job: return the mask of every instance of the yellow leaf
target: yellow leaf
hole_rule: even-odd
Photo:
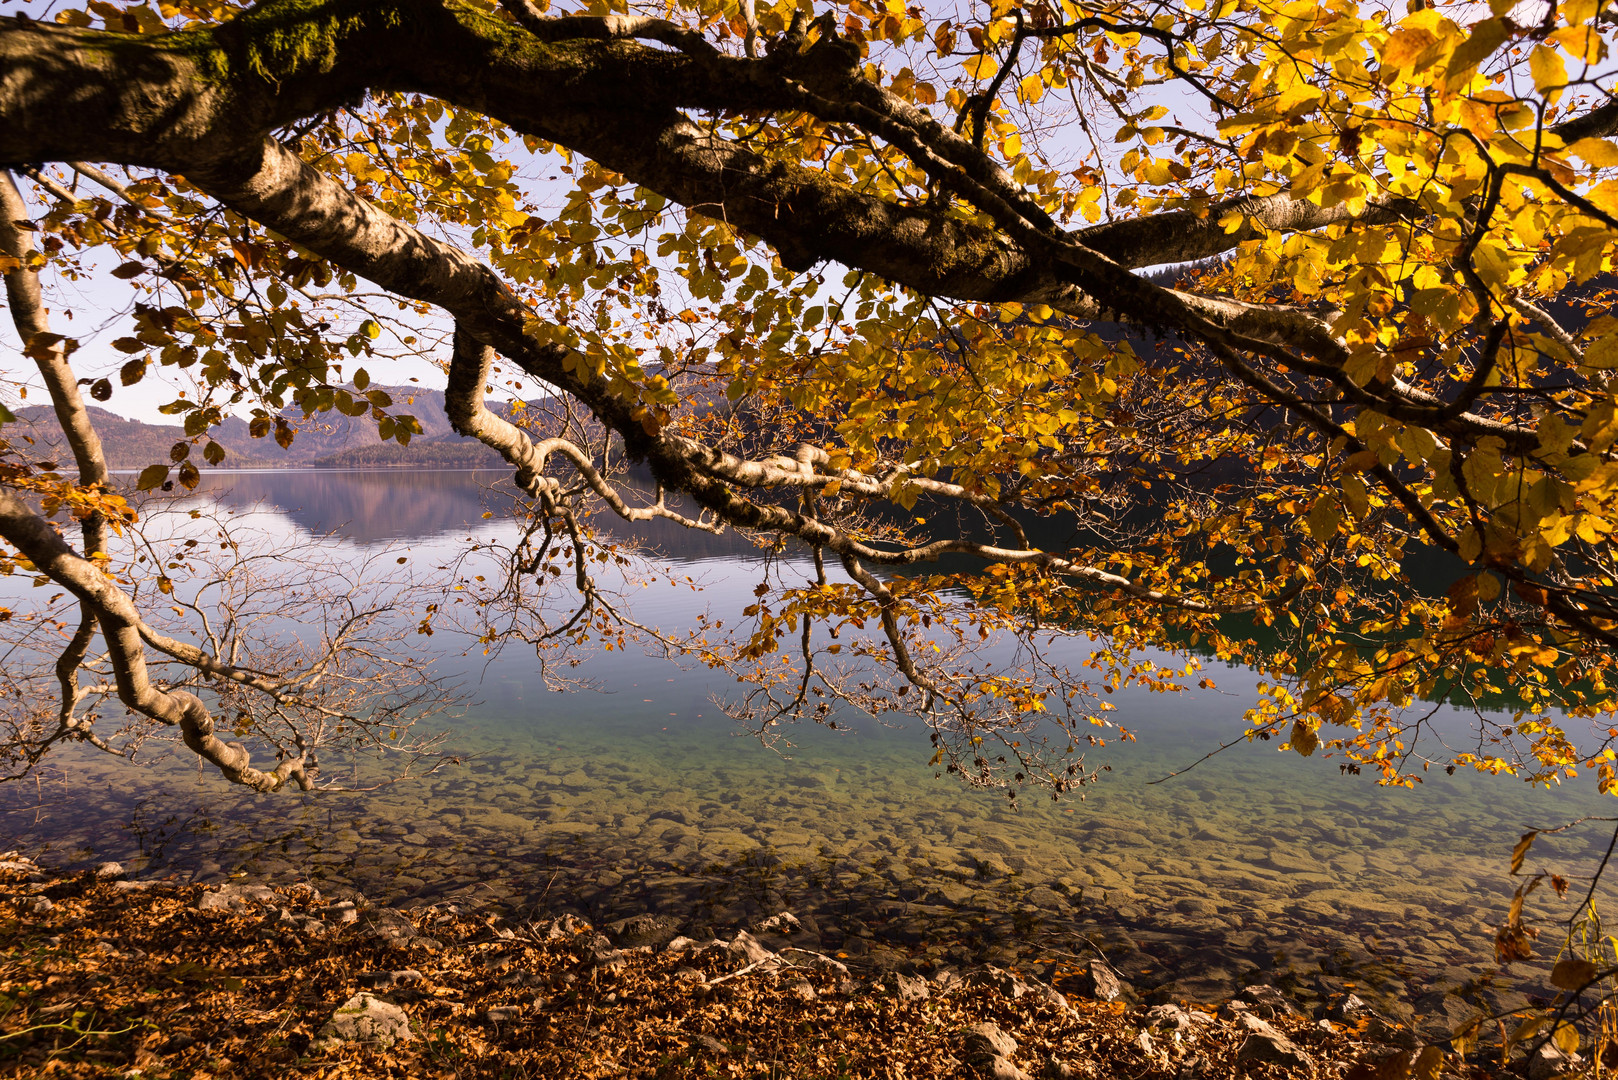
[[[1584,366],[1601,369],[1618,367],[1618,335],[1607,335],[1597,339],[1584,349]]]
[[[1547,40],[1560,45],[1570,54],[1586,63],[1593,64],[1599,63],[1605,51],[1605,42],[1592,25],[1572,25],[1560,29],[1550,34]]]
[[[1389,39],[1383,51],[1382,60],[1384,65],[1393,68],[1402,68],[1410,64],[1439,39],[1429,30],[1420,28],[1397,30]]]
[[[1146,183],[1156,186],[1166,185],[1172,182],[1173,178],[1168,161],[1163,159],[1154,159],[1147,162],[1141,170],[1141,177]]]
[[[1289,737],[1289,742],[1293,750],[1305,757],[1311,757],[1319,745],[1319,739],[1314,729],[1307,724],[1300,718],[1295,722]]]
[[[1618,148],[1605,139],[1592,137],[1579,140],[1567,147],[1565,152],[1579,157],[1594,167],[1606,167],[1618,165]]]
[[[1321,496],[1315,502],[1308,515],[1307,522],[1310,534],[1319,542],[1323,543],[1335,536],[1341,519],[1340,512],[1334,499],[1327,496]]]
[[[1354,517],[1363,520],[1369,512],[1368,492],[1364,483],[1357,475],[1350,474],[1342,476],[1341,487],[1345,501]]]
[[[1437,1080],[1443,1069],[1445,1055],[1442,1049],[1436,1046],[1427,1046],[1416,1056],[1411,1066],[1411,1080]]]
[[[1461,75],[1467,74],[1490,57],[1508,37],[1509,32],[1504,18],[1497,17],[1482,22],[1472,27],[1469,35],[1452,53],[1447,64],[1447,72],[1452,83]]]
[[[1541,45],[1536,47],[1530,57],[1530,70],[1536,86],[1542,93],[1565,86],[1567,82],[1567,75],[1564,62],[1558,50],[1551,46]]]
[[[992,78],[998,70],[999,65],[995,58],[987,54],[980,54],[967,60],[963,65],[963,69],[969,77],[979,80],[986,80]]]

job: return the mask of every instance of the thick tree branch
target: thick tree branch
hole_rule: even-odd
[[[246,747],[226,742],[216,735],[214,717],[199,697],[184,690],[162,690],[149,676],[142,640],[143,622],[129,597],[94,563],[74,552],[50,525],[10,491],[0,488],[0,535],[45,574],[71,591],[96,616],[115,674],[119,700],[142,715],[179,729],[188,748],[215,766],[230,781],[263,792],[277,791],[290,780],[307,789],[310,782],[303,755],[286,758],[270,773],[253,767]]]

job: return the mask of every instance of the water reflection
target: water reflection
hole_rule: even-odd
[[[1391,791],[1340,773],[1334,761],[1280,756],[1267,744],[1239,745],[1166,784],[1151,784],[1233,733],[1254,689],[1246,672],[1219,672],[1222,690],[1166,698],[1128,691],[1115,701],[1140,743],[1108,749],[1113,773],[1082,802],[1009,804],[1002,795],[965,791],[927,767],[924,733],[869,724],[846,733],[806,726],[783,755],[736,737],[710,698],[726,688],[711,672],[621,651],[588,656],[580,669],[609,692],[551,694],[535,679],[532,658],[515,651],[489,660],[476,650],[442,660],[470,679],[480,704],[453,733],[464,767],[366,795],[247,796],[180,760],[139,769],[79,752],[61,755],[48,783],[3,792],[4,828],[16,842],[49,846],[60,862],[119,859],[148,871],[212,879],[243,869],[280,880],[299,875],[404,903],[465,896],[525,911],[575,909],[597,919],[663,909],[698,923],[730,924],[783,906],[813,918],[819,943],[881,965],[1021,961],[1100,947],[1145,992],[1207,998],[1252,978],[1287,984],[1305,996],[1326,996],[1352,986],[1416,996],[1489,969],[1490,933],[1511,892],[1504,866],[1519,832],[1605,808],[1593,793],[1532,791],[1505,779],[1437,776],[1414,791]],[[500,505],[502,473],[308,472],[216,476],[205,494],[232,508],[274,503],[273,527],[310,532],[338,527],[357,549],[393,542],[446,553],[461,536],[510,528],[482,517]],[[651,540],[704,591],[653,585],[636,594],[636,614],[671,629],[706,607],[729,612],[750,601],[760,552],[741,536],[713,537],[664,525]],[[1569,872],[1601,837],[1590,831],[1542,839],[1534,863]],[[1473,999],[1492,1008],[1518,999],[1493,992]]]
[[[304,532],[318,534],[335,532],[359,545],[457,539],[484,525],[486,512],[502,518],[510,509],[514,493],[509,471],[503,470],[210,470],[196,494],[237,511],[273,506]],[[607,514],[593,523],[606,536],[635,541],[646,548],[685,561],[757,556],[759,549],[751,540],[733,531],[718,535],[684,528],[662,519],[631,525]],[[630,475],[620,485],[633,505],[651,504],[656,497],[649,477]]]

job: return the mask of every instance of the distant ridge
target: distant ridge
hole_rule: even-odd
[[[393,415],[414,415],[422,430],[407,447],[379,440],[375,423],[369,416],[350,418],[334,411],[306,418],[296,409],[283,410],[282,417],[297,430],[291,446],[283,449],[271,437],[252,438],[246,420],[231,416],[209,434],[227,453],[219,468],[465,468],[500,467],[500,456],[479,442],[454,434],[445,410],[443,391],[415,386],[381,386],[394,401],[387,411]],[[170,460],[170,450],[176,443],[189,441],[181,426],[125,419],[100,407],[87,407],[102,443],[109,467],[119,470],[135,469]],[[51,406],[35,405],[13,409],[18,421],[5,432],[16,443],[20,435],[34,442],[24,453],[35,460],[53,460],[65,468],[73,459]],[[201,466],[201,454],[193,451],[193,459]]]

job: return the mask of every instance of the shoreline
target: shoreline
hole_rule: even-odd
[[[330,1076],[344,1063],[366,1076],[418,1075],[452,1066],[458,1075],[621,1076],[1103,1077],[1341,1077],[1353,1061],[1417,1053],[1416,1033],[1360,1005],[1336,1003],[1336,1020],[1304,1015],[1273,987],[1247,986],[1220,1008],[1139,1002],[1094,959],[1051,967],[945,966],[927,974],[880,970],[806,946],[798,918],[783,913],[714,934],[650,912],[596,926],[576,917],[512,918],[483,905],[440,903],[405,912],[298,883],[271,886],[238,882],[212,889],[171,881],[130,881],[113,863],[82,874],[48,872],[15,855],[0,863],[0,889],[12,917],[0,931],[0,991],[10,1003],[0,1021],[0,1075],[24,1076],[53,1058],[65,1076]],[[408,1024],[409,1038],[383,1039],[370,1020]],[[363,1019],[359,1036],[343,1037],[344,1015]],[[71,1027],[77,1042],[56,1038]]]

